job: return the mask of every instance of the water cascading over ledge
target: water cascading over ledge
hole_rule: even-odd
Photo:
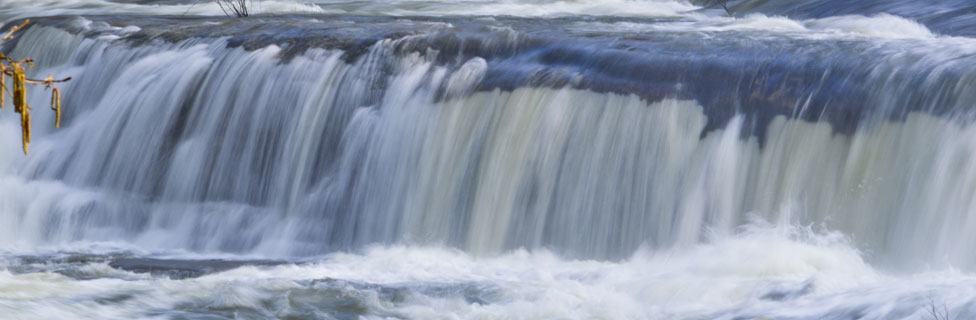
[[[15,56],[32,56],[42,63],[39,71],[78,78],[64,87],[65,119],[61,130],[41,127],[30,158],[8,155],[0,159],[0,170],[18,174],[0,181],[0,240],[38,245],[86,240],[132,241],[146,248],[174,248],[206,252],[260,253],[265,256],[300,256],[395,242],[444,244],[484,255],[516,248],[549,248],[572,257],[615,259],[630,255],[638,246],[670,247],[736,232],[736,227],[755,219],[784,224],[821,225],[849,234],[869,258],[899,268],[923,261],[973,267],[974,215],[976,128],[971,124],[976,45],[958,39],[928,40],[925,47],[911,47],[913,39],[878,41],[837,40],[831,52],[808,44],[821,39],[714,38],[703,44],[674,34],[634,35],[594,32],[601,20],[580,31],[578,21],[503,20],[509,28],[496,26],[496,20],[367,18],[351,16],[326,22],[295,17],[263,18],[261,27],[244,20],[169,18],[136,19],[116,16],[43,18],[4,50]],[[0,149],[17,150],[14,134],[4,134]],[[16,130],[13,122],[0,122],[4,131]]]

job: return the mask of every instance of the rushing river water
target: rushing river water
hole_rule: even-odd
[[[30,75],[75,78],[62,86],[64,113],[61,129],[53,128],[53,113],[37,107],[30,156],[21,154],[19,119],[9,110],[0,110],[0,319],[51,319],[400,318],[413,319],[976,319],[976,5],[968,0],[911,1],[901,0],[729,0],[728,9],[701,1],[664,0],[338,1],[254,0],[249,18],[227,18],[211,0],[2,0],[0,10],[5,29],[27,17],[33,22],[0,49],[13,58],[32,57],[38,62]],[[48,92],[31,87],[29,103],[46,107]]]

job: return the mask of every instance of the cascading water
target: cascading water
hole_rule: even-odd
[[[836,1],[730,1],[735,18],[699,2],[422,2],[264,3],[266,15],[244,19],[218,18],[216,5],[165,1],[151,2],[51,1],[47,12],[17,1],[0,5],[0,22],[32,17],[33,24],[1,48],[9,56],[35,58],[34,74],[74,77],[63,87],[63,128],[53,129],[50,113],[37,110],[30,156],[20,154],[19,120],[0,112],[0,197],[0,309],[14,318],[269,318],[616,318],[935,319],[975,317],[976,189],[976,62],[973,5],[945,0],[936,11],[897,1],[840,9]],[[31,104],[45,106],[43,88],[31,88]]]

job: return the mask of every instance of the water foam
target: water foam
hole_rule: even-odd
[[[327,11],[333,13],[407,16],[465,16],[469,15],[482,16],[550,17],[583,16],[663,17],[668,16],[675,16],[698,8],[684,1],[664,0],[546,0],[526,1],[507,0],[497,1],[400,1],[380,3],[356,1],[325,3],[320,5]]]
[[[897,279],[872,270],[846,241],[835,233],[811,232],[808,228],[752,226],[735,235],[712,238],[709,242],[666,251],[640,250],[621,263],[565,259],[544,250],[517,250],[494,257],[481,257],[442,247],[375,246],[358,253],[337,253],[310,263],[269,267],[247,266],[195,278],[178,280],[135,274],[111,269],[101,262],[61,267],[58,272],[90,278],[79,280],[48,270],[18,274],[0,271],[0,312],[26,319],[71,315],[76,318],[215,315],[230,313],[245,317],[336,316],[350,311],[364,318],[400,317],[405,318],[449,317],[463,319],[557,318],[574,319],[600,318],[637,319],[770,317],[777,318],[836,318],[858,316],[868,319],[925,317],[925,308],[936,305],[961,318],[974,313],[966,307],[976,296],[970,285],[976,279],[950,271]]]
[[[837,16],[817,19],[794,19],[782,16],[771,16],[759,13],[753,13],[738,17],[720,17],[689,13],[682,20],[669,22],[580,22],[575,25],[581,30],[595,30],[618,33],[651,32],[688,32],[692,33],[711,32],[747,32],[757,35],[773,35],[807,39],[830,40],[870,40],[874,39],[889,40],[935,40],[948,38],[931,32],[927,27],[915,21],[903,17],[887,14],[879,14],[870,16],[854,15]],[[956,40],[966,39],[955,37]]]
[[[186,15],[224,16],[224,13],[214,1],[188,1],[183,4],[157,4],[150,2],[145,4],[137,3],[117,2],[106,0],[5,0],[0,5],[0,24],[31,17],[66,15],[104,15],[108,14],[121,15],[173,15],[177,16]],[[321,7],[301,0],[263,0],[252,1],[251,12],[270,15],[275,14],[316,14],[327,13]]]

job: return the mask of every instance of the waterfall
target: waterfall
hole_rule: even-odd
[[[13,56],[34,56],[39,62],[37,73],[76,77],[63,88],[65,115],[62,128],[54,130],[45,112],[37,112],[38,134],[28,158],[8,151],[0,163],[0,240],[34,246],[87,241],[124,241],[151,248],[293,257],[354,249],[377,243],[440,244],[490,256],[519,248],[548,248],[572,257],[614,259],[630,256],[640,245],[661,248],[692,245],[716,236],[730,235],[753,220],[785,225],[813,225],[850,234],[871,259],[897,267],[918,267],[921,260],[975,266],[972,255],[976,224],[976,127],[969,121],[972,75],[955,69],[929,70],[924,78],[908,77],[905,69],[931,66],[883,46],[872,50],[874,66],[852,70],[818,69],[781,80],[800,89],[783,90],[765,72],[798,62],[777,60],[739,74],[725,74],[714,66],[699,66],[731,80],[746,74],[770,82],[750,88],[734,81],[695,84],[694,73],[665,73],[657,58],[633,57],[637,70],[663,73],[631,74],[611,62],[621,51],[577,52],[497,30],[483,38],[455,38],[423,34],[377,40],[352,47],[309,47],[296,53],[295,44],[247,46],[235,37],[188,37],[182,40],[138,42],[127,39],[146,30],[95,24],[79,19],[32,25],[7,51]],[[631,88],[657,77],[685,79],[689,87],[662,92]],[[18,150],[17,123],[4,117],[0,149]],[[576,69],[603,60],[599,72]],[[773,97],[762,101],[748,96],[749,90]],[[43,106],[39,87],[31,103]],[[740,99],[715,98],[725,92]]]
[[[976,50],[976,3],[971,0],[570,0],[357,0],[353,1],[249,0],[251,17],[225,17],[217,2],[188,0],[0,0],[0,36],[29,17],[28,25],[0,44],[0,54],[16,59],[33,58],[28,78],[73,78],[58,85],[62,98],[61,127],[55,129],[50,87],[28,85],[26,97],[32,109],[30,154],[22,153],[21,119],[10,107],[0,110],[0,316],[21,319],[880,319],[976,319]]]

